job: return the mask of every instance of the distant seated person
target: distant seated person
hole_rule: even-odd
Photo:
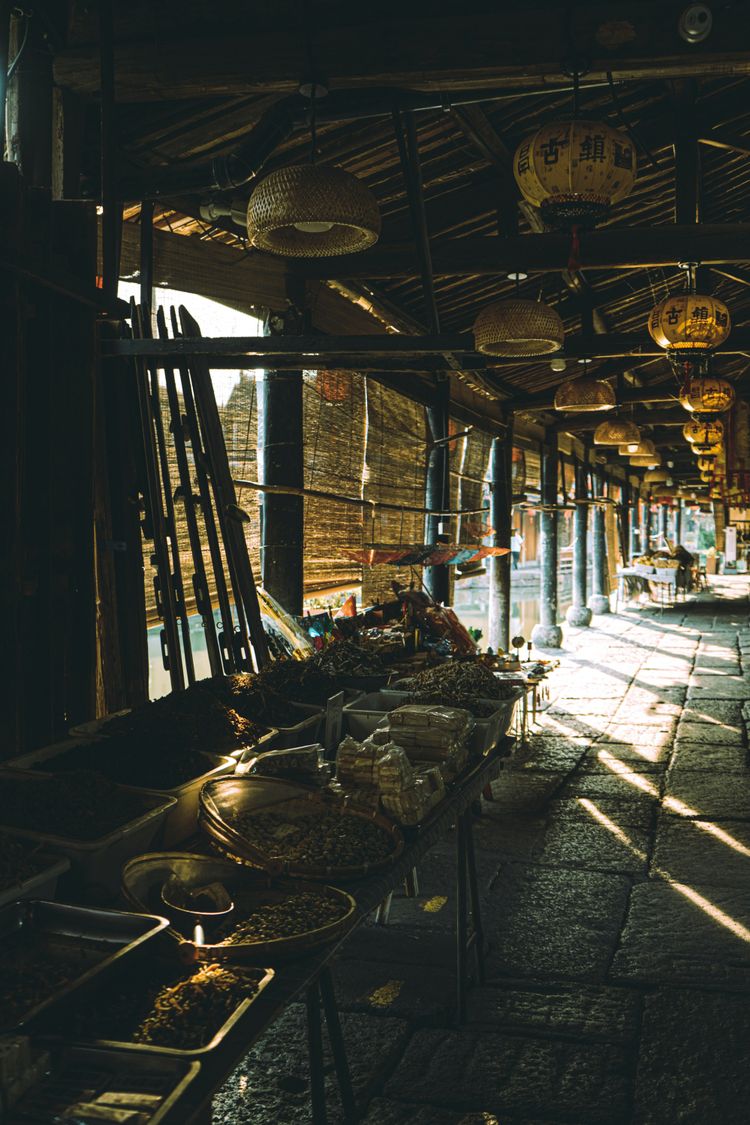
[[[517,570],[519,565],[520,557],[524,541],[518,530],[515,530],[511,538],[510,544],[512,567],[513,570]]]

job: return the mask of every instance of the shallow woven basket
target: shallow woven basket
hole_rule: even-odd
[[[618,446],[642,441],[640,431],[634,423],[626,419],[613,418],[603,421],[595,430],[593,440],[595,445]]]
[[[304,165],[285,167],[270,173],[258,186],[250,197],[247,215],[248,237],[255,248],[288,257],[317,258],[360,252],[378,241],[381,224],[377,202],[365,184],[345,170],[328,166]],[[295,225],[303,223],[332,223],[330,230],[316,233],[298,230]]]
[[[482,310],[477,317],[473,327],[476,351],[486,354],[513,357],[522,357],[548,354],[558,350],[562,345],[564,338],[564,327],[561,319],[555,310],[540,302],[518,298],[510,298],[496,302]]]
[[[604,381],[587,376],[581,376],[569,380],[562,384],[555,393],[554,404],[555,410],[560,411],[593,412],[613,409],[616,405],[616,399],[614,390],[611,385]]]

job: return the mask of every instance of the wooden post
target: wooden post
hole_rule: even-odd
[[[651,527],[651,505],[650,501],[647,497],[642,503],[641,518],[641,543],[640,548],[642,554],[647,554],[650,549]]]
[[[449,380],[440,380],[437,386],[439,400],[436,405],[427,408],[428,421],[432,440],[439,443],[432,446],[429,452],[426,475],[425,496],[425,506],[429,509],[446,511],[450,509],[449,476],[449,444],[446,440],[449,430],[449,409],[450,387]],[[448,604],[450,597],[449,567],[445,565],[425,567],[424,582],[430,595],[437,603]],[[433,515],[427,515],[425,523],[425,542],[432,544],[438,542],[443,534],[449,542],[449,521]]]
[[[513,430],[511,421],[503,438],[495,437],[492,442],[490,461],[490,521],[494,530],[493,546],[510,548],[512,516],[512,460]],[[489,576],[489,605],[488,644],[496,651],[510,649],[511,585],[511,555],[490,557]]]
[[[680,543],[682,536],[682,526],[683,504],[682,499],[677,499],[677,505],[674,511],[674,539],[677,544]]]
[[[587,605],[588,522],[588,495],[586,462],[576,462],[575,489],[576,504],[573,521],[573,602],[566,614],[566,619],[570,625],[577,627],[587,627],[591,623],[592,611]]]
[[[303,443],[303,372],[299,371],[265,372],[259,386],[258,400],[259,416],[259,464],[262,483],[304,488]],[[304,501],[302,496],[265,493],[261,505],[261,571],[264,588],[290,613],[301,615],[303,607],[303,569]],[[291,324],[289,317],[273,315],[268,319],[269,334],[282,335]]]
[[[610,612],[610,606],[608,588],[605,517],[604,506],[596,505],[593,512],[593,538],[592,595],[588,603],[594,614],[604,614]],[[594,490],[597,497],[604,497],[604,477],[602,471],[598,470],[594,472]]]
[[[557,434],[548,435],[542,448],[541,469],[540,566],[540,580],[539,623],[534,626],[531,639],[538,648],[560,648],[562,641],[562,630],[557,623],[558,607],[557,575],[558,561],[558,514],[557,510],[558,488],[558,453]]]
[[[661,538],[666,538],[668,534],[668,510],[666,505],[663,504],[659,506],[658,519],[658,533]]]

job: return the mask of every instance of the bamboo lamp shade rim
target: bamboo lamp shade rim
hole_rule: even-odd
[[[634,467],[641,467],[649,469],[653,469],[657,468],[661,465],[662,461],[661,453],[657,452],[650,455],[638,455],[630,457],[630,464]]]
[[[567,380],[556,389],[554,400],[554,407],[556,411],[587,412],[596,412],[613,410],[617,404],[614,388],[604,380],[597,379],[590,376],[583,375]]]
[[[564,341],[564,325],[557,311],[542,302],[518,297],[512,297],[493,302],[480,311],[475,320],[473,330],[476,350],[483,354],[522,358],[528,356],[546,355],[559,350]]]
[[[651,484],[666,484],[670,478],[669,472],[667,469],[658,468],[647,470],[644,476],[644,483]]]
[[[595,445],[616,446],[633,443],[642,441],[639,428],[631,420],[619,418],[612,418],[604,421],[594,430],[593,441]]]
[[[248,237],[253,247],[279,256],[295,258],[319,258],[360,252],[375,244],[380,236],[381,220],[377,202],[367,186],[354,175],[337,167],[311,164],[287,166],[273,171],[262,180],[249,198],[247,214]]]

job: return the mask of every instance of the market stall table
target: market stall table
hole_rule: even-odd
[[[470,958],[474,956],[477,982],[484,981],[484,944],[473,840],[473,808],[485,787],[498,775],[514,741],[506,737],[495,750],[471,765],[453,787],[449,795],[417,829],[405,829],[406,846],[398,859],[386,872],[341,886],[356,898],[358,911],[355,925],[344,938],[313,955],[277,967],[275,979],[232,1030],[220,1048],[201,1063],[200,1073],[165,1119],[164,1125],[183,1125],[209,1122],[211,1098],[252,1046],[291,1003],[304,995],[306,1000],[313,1122],[318,1125],[326,1122],[321,1011],[325,1016],[346,1122],[358,1119],[333,986],[331,963],[356,926],[360,924],[407,879],[426,853],[456,825],[457,875],[456,960],[457,1022],[465,1021]]]

